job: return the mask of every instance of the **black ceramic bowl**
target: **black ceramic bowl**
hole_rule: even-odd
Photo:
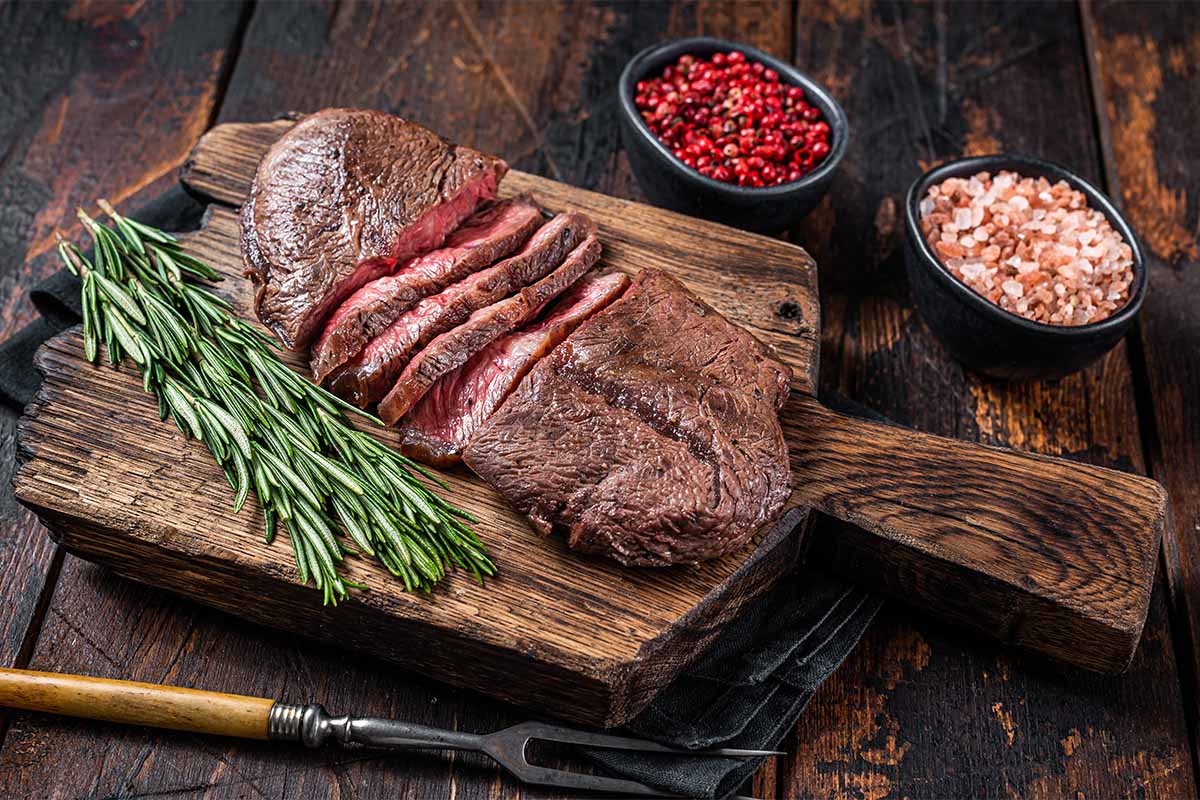
[[[758,232],[776,232],[790,227],[811,211],[824,195],[847,148],[849,129],[844,111],[826,90],[789,64],[753,47],[708,36],[666,41],[643,50],[631,59],[621,74],[619,86],[619,116],[623,139],[634,175],[651,202],[662,207]],[[743,52],[749,60],[759,61],[779,73],[781,82],[802,87],[808,101],[819,109],[831,132],[831,151],[819,167],[798,181],[765,188],[745,188],[711,179],[684,165],[650,130],[635,106],[636,82],[660,74],[664,67],[686,53],[702,56],[736,50]]]
[[[1129,224],[1104,194],[1068,168],[1038,159],[1013,155],[993,155],[960,159],[926,172],[908,191],[905,210],[907,271],[914,301],[923,319],[952,354],[969,367],[992,377],[1014,380],[1058,378],[1088,366],[1110,350],[1124,336],[1142,306],[1148,286],[1142,247]],[[1004,310],[969,288],[946,269],[922,236],[919,227],[919,204],[930,186],[951,177],[966,177],[982,171],[994,173],[1007,169],[1029,177],[1044,176],[1053,183],[1061,179],[1087,196],[1090,207],[1101,211],[1132,249],[1134,277],[1128,302],[1107,319],[1083,326],[1064,326],[1035,322]]]

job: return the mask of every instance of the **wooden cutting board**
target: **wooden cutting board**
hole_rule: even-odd
[[[447,681],[579,722],[612,726],[630,717],[708,646],[744,605],[791,571],[813,506],[863,526],[836,541],[809,541],[810,555],[835,571],[894,592],[947,618],[1093,669],[1120,670],[1133,654],[1145,617],[1164,511],[1162,488],[1143,478],[1029,454],[967,444],[840,416],[814,401],[820,322],[815,265],[804,249],[788,244],[514,171],[503,182],[502,195],[532,192],[548,209],[582,209],[599,223],[606,264],[632,273],[655,266],[676,274],[708,302],[770,344],[795,370],[792,398],[781,414],[790,448],[796,487],[785,515],[742,553],[694,567],[641,571],[570,553],[560,541],[541,538],[490,489],[464,470],[445,473],[451,499],[481,519],[476,527],[501,571],[483,587],[454,574],[432,595],[407,595],[385,571],[366,561],[351,561],[349,577],[371,588],[336,607],[321,608],[316,591],[300,585],[286,542],[264,545],[256,503],[233,516],[228,488],[203,445],[185,440],[169,422],[162,423],[135,373],[84,363],[78,330],[53,339],[38,355],[46,380],[20,427],[22,463],[14,482],[18,498],[35,510],[66,549],[139,581],[174,591],[257,622],[359,649]],[[262,152],[293,123],[218,125],[199,142],[183,171],[184,186],[212,202],[203,229],[187,237],[187,247],[228,276],[219,289],[246,319],[252,319],[250,283],[242,278],[236,213]]]

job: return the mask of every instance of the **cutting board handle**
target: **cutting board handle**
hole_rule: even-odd
[[[960,624],[1089,669],[1110,673],[1124,670],[1135,651],[1147,613],[1166,508],[1165,490],[1152,479],[1050,457],[947,439],[892,425],[842,415],[802,396],[799,413],[789,415],[795,490],[799,500],[861,529],[830,536],[814,535],[808,558],[865,586],[875,581],[884,590]]]

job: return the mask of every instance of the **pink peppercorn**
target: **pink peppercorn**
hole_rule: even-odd
[[[636,83],[635,105],[650,129],[684,164],[715,180],[750,187],[770,186],[799,180],[816,168],[831,153],[831,132],[819,109],[807,102],[803,88],[781,83],[779,73],[758,62],[749,62],[744,53],[734,51],[704,58],[685,53],[658,76]]]

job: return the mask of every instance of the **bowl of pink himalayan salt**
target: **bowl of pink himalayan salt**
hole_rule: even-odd
[[[1021,380],[1063,377],[1094,362],[1118,343],[1140,310],[1147,288],[1142,248],[1129,224],[1104,193],[1066,167],[1026,156],[995,155],[960,159],[928,171],[910,187],[906,201],[907,267],[913,298],[923,319],[953,356],[980,373],[1004,379]]]

